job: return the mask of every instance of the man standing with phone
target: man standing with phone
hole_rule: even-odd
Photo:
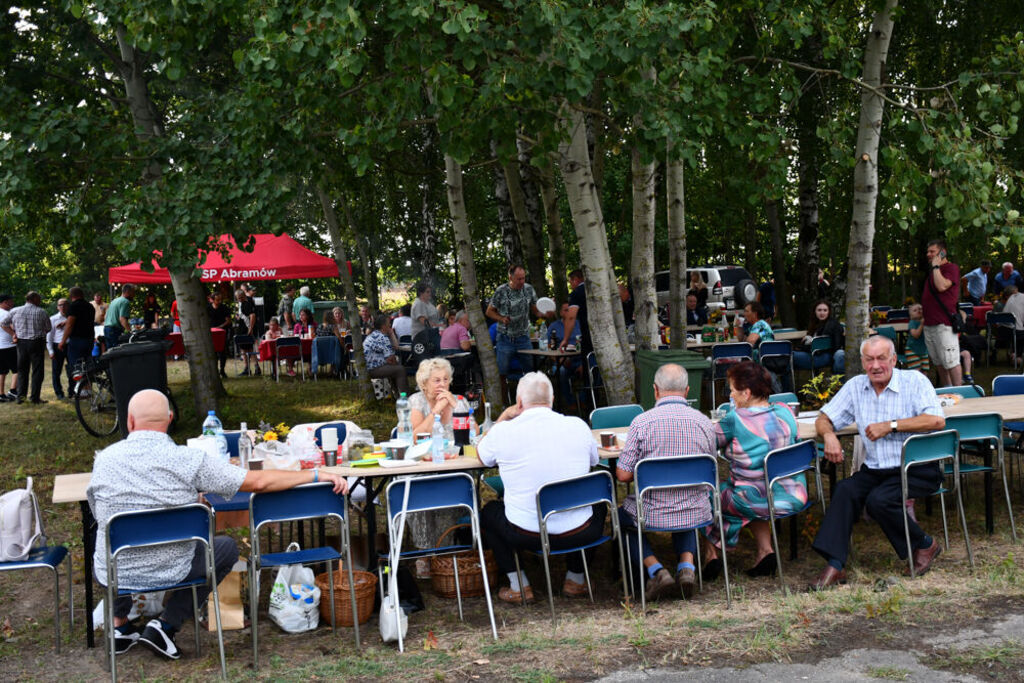
[[[940,386],[960,386],[962,381],[958,335],[952,326],[953,316],[959,316],[958,299],[960,272],[958,266],[948,260],[945,240],[937,239],[928,243],[926,255],[930,268],[922,296],[924,335],[929,356],[938,373]]]

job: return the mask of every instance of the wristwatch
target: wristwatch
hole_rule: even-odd
[[[933,271],[935,269],[941,269],[941,266],[937,265],[933,265],[932,267]]]
[[[893,419],[890,423],[891,432],[895,434],[898,430],[898,421]]]

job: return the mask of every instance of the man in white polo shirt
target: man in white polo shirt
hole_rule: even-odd
[[[504,499],[488,503],[480,513],[484,541],[491,549],[500,570],[508,576],[511,585],[500,589],[499,599],[514,604],[520,602],[524,593],[527,603],[533,600],[532,590],[524,574],[522,581],[516,571],[515,554],[520,549],[539,551],[541,547],[535,495],[540,487],[550,482],[587,474],[598,461],[598,451],[589,426],[579,418],[564,416],[552,410],[553,391],[550,381],[542,372],[525,374],[518,384],[516,404],[505,410],[478,446],[479,459],[488,467],[498,466],[504,487]],[[580,509],[552,515],[547,522],[551,550],[582,545],[593,541],[602,536],[607,510],[605,505],[595,505],[592,510]],[[562,593],[568,597],[579,597],[587,594],[582,556],[570,552],[566,557],[567,572]]]

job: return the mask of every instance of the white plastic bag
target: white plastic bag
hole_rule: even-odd
[[[315,629],[319,622],[320,589],[315,585],[315,578],[312,569],[298,565],[291,565],[280,568],[276,576],[270,596],[269,617],[285,631],[291,633],[298,633]],[[293,542],[287,548],[288,552],[300,550],[299,544]]]
[[[164,591],[132,594],[132,606],[128,616],[128,621],[134,621],[140,617],[157,616],[163,612],[165,595]],[[99,630],[103,627],[105,615],[104,601],[102,598],[94,609],[93,616],[94,630]]]
[[[403,642],[408,630],[408,617],[400,606],[398,591],[397,573],[390,570],[398,567],[401,550],[401,541],[403,537],[410,489],[410,481],[406,478],[404,489],[400,523],[396,536],[390,539],[390,553],[388,570],[388,594],[383,598],[379,615],[379,624],[381,636],[384,642],[391,642],[398,641],[400,651],[404,651]]]
[[[301,459],[295,455],[288,444],[276,441],[258,443],[254,449],[254,455],[255,459],[263,458],[263,469],[270,470],[289,470],[296,471],[301,470]]]

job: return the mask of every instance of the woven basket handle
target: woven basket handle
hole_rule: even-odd
[[[462,528],[471,527],[471,524],[462,523],[453,525],[444,531],[439,537],[434,547],[439,547],[442,545],[442,541],[451,533],[456,530]]]

